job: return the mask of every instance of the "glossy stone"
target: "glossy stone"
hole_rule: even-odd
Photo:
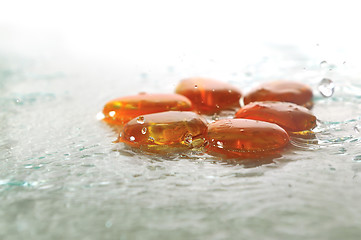
[[[274,123],[282,127],[287,131],[294,132],[309,130],[313,129],[316,125],[316,117],[307,108],[300,106],[296,104],[285,102],[278,102],[267,101],[263,102],[254,102],[247,105],[242,108],[235,114],[235,118],[251,119],[256,120],[264,121]]]
[[[312,98],[313,96],[312,89],[308,86],[302,83],[297,82],[280,80],[281,81],[276,81],[264,83],[252,90],[244,96],[244,101],[243,99],[245,105],[251,102],[262,101],[274,101],[289,102],[304,106],[308,108],[312,108]]]
[[[215,80],[211,79],[195,77],[182,80],[177,87],[175,91],[177,93],[185,96],[192,101],[193,108],[196,112],[206,114],[211,114],[216,113],[222,110],[232,109],[240,106],[239,101],[242,95],[240,91],[235,87],[229,84]]]
[[[207,152],[211,154],[220,154],[224,156],[231,157],[256,158],[268,155],[286,146],[289,142],[289,137],[286,131],[277,125],[272,123],[246,119],[225,119],[209,124],[207,136],[206,138],[208,142],[207,148]]]
[[[199,139],[203,143],[205,135],[207,131],[207,122],[199,115],[193,112],[189,112],[169,111],[170,112],[165,112],[143,115],[129,121],[123,128],[119,141],[127,144],[133,147],[142,147],[142,149],[149,150],[153,149],[158,146],[164,146],[167,148],[156,148],[158,149],[162,149],[166,151],[168,147],[183,147],[192,148],[195,142],[199,143]]]
[[[192,109],[190,100],[183,96],[178,94],[148,94],[142,93],[142,94],[130,96],[121,97],[108,102],[103,108],[104,120],[108,123],[118,125],[122,125],[126,123],[130,120],[134,118],[143,114],[147,114],[168,111],[189,111]]]

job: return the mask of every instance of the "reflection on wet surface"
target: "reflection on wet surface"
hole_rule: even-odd
[[[258,83],[267,81],[271,77],[284,77],[290,76],[311,86],[315,94],[313,112],[318,117],[318,124],[312,134],[291,136],[291,144],[277,157],[248,160],[223,159],[198,151],[187,151],[183,153],[160,155],[131,150],[121,143],[115,143],[118,132],[95,118],[107,99],[139,92],[139,84],[151,92],[169,92],[184,75],[184,69],[173,66],[170,72],[167,66],[160,66],[144,78],[139,71],[129,72],[116,71],[109,75],[87,73],[87,69],[60,69],[50,65],[40,69],[31,64],[13,66],[18,61],[1,60],[0,156],[0,239],[39,239],[39,235],[50,239],[87,238],[108,239],[118,235],[120,239],[165,239],[170,236],[174,239],[238,239],[240,230],[244,238],[295,239],[305,238],[352,239],[360,235],[361,210],[359,200],[361,196],[360,183],[360,124],[361,109],[360,94],[361,88],[355,75],[347,76],[337,72],[338,64],[333,67],[334,94],[326,99],[318,91],[320,79],[319,64],[308,60],[291,62],[280,58],[253,63],[241,70],[223,71],[224,78],[246,92]],[[136,79],[128,84],[117,79]],[[223,118],[222,114],[208,118]]]

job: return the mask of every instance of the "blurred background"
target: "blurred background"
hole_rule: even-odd
[[[264,47],[296,47],[300,51],[318,58],[332,61],[336,54],[341,55],[345,61],[352,62],[354,58],[358,59],[357,52],[361,36],[357,33],[359,18],[357,1],[287,1],[283,0],[267,1],[258,0],[254,1],[205,1],[201,0],[193,1],[144,1],[140,0],[130,1],[85,1],[81,0],[49,1],[42,0],[26,1],[13,0],[15,1],[3,1],[0,13],[0,45],[3,52],[9,51],[25,55],[31,53],[41,55],[51,54],[57,56],[66,53],[73,59],[83,62],[94,61],[98,64],[117,67],[121,65],[141,65],[182,64],[182,61],[190,60],[196,63],[209,64],[206,60],[218,61],[221,67],[235,67],[246,63],[240,61],[244,59],[250,62],[266,55]]]

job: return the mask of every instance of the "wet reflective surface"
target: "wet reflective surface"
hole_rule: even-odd
[[[163,156],[132,151],[121,144],[113,143],[118,133],[95,117],[107,101],[115,95],[124,96],[146,90],[155,90],[169,94],[185,75],[194,75],[194,65],[174,65],[170,72],[168,65],[155,66],[145,77],[139,69],[117,70],[110,73],[106,70],[76,67],[64,68],[57,64],[51,65],[47,59],[37,60],[17,56],[1,57],[0,62],[0,122],[0,238],[8,240],[29,239],[170,239],[206,239],[358,239],[361,233],[361,210],[360,203],[361,165],[360,136],[361,122],[361,90],[359,69],[347,68],[336,61],[332,76],[335,86],[334,94],[326,99],[318,93],[317,87],[320,81],[319,59],[314,60],[291,49],[275,49],[273,59],[247,60],[243,67],[216,65],[212,61],[203,68],[207,75],[223,75],[229,82],[247,91],[272,77],[285,77],[290,76],[311,86],[315,94],[313,112],[320,121],[314,130],[317,143],[311,139],[291,137],[291,145],[285,149],[279,157],[270,161],[224,161],[218,157],[192,152]],[[134,82],[123,82],[118,79],[134,79]],[[220,113],[216,118],[227,118]],[[199,59],[204,63],[208,59]]]

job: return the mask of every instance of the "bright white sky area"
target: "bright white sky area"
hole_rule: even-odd
[[[215,58],[219,56],[232,58],[234,55],[243,54],[251,56],[261,50],[256,47],[266,44],[289,45],[301,48],[319,45],[331,50],[339,49],[352,53],[359,52],[361,15],[358,1],[305,0],[301,1],[274,0],[270,1],[230,1],[224,0],[220,1],[186,0],[179,1],[145,0],[120,1],[110,0],[95,1],[85,0],[63,0],[59,1],[39,0],[26,1],[12,0],[0,0],[0,48],[7,48],[19,52],[35,51],[46,46],[60,48],[56,51],[70,53],[77,57],[86,59],[97,58],[118,59],[121,55],[124,61],[133,62],[155,62],[185,54],[196,54]]]

